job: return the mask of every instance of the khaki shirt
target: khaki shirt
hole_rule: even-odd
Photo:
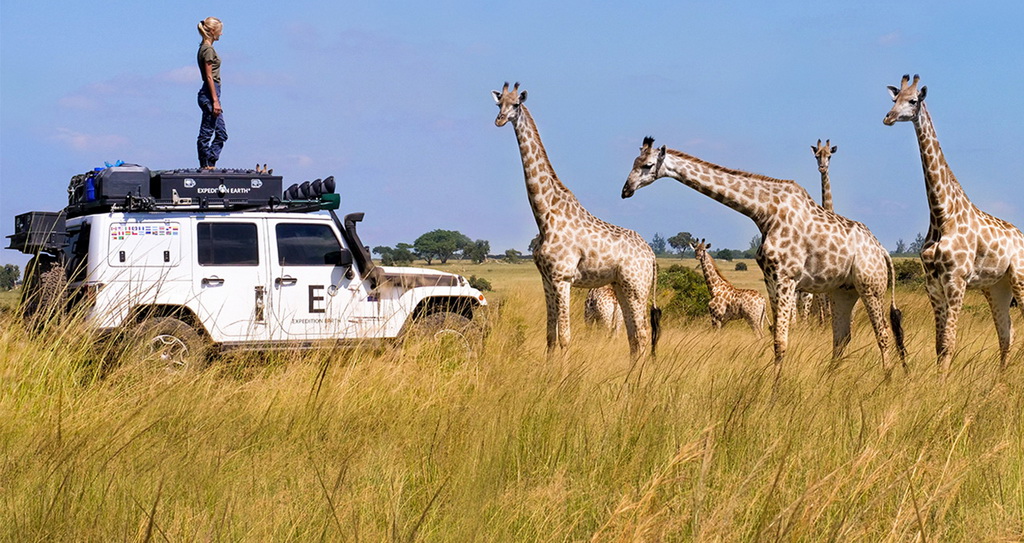
[[[220,59],[212,45],[202,43],[197,54],[197,60],[199,67],[201,76],[205,84],[205,64],[210,64],[213,80],[215,84],[220,84]]]

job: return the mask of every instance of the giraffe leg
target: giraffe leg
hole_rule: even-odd
[[[832,357],[834,362],[840,358],[851,339],[851,330],[853,309],[858,297],[856,291],[850,290],[836,290],[831,293],[832,311],[833,349]]]
[[[793,315],[796,301],[796,282],[790,279],[778,278],[776,282],[776,303],[779,309],[775,312],[774,325],[774,345],[776,372],[776,379],[781,373],[781,367],[788,344],[788,333],[791,319]]]
[[[1010,283],[1013,296],[1016,300],[1017,305],[1023,316],[1024,314],[1024,266],[1018,267],[1014,266],[1011,270],[1011,276]],[[1012,320],[1011,322],[1011,341],[1012,339]]]
[[[558,312],[557,293],[553,281],[545,275],[542,275],[546,304],[547,328],[546,346],[549,355],[555,350],[558,338]]]
[[[615,283],[615,289],[616,297],[622,310],[631,356],[634,360],[643,356],[646,352],[648,343],[650,339],[646,312],[647,304],[646,291],[634,288],[630,285]]]
[[[890,345],[889,324],[886,318],[886,305],[884,297],[885,291],[879,296],[866,296],[862,297],[869,319],[874,331],[877,343],[881,353],[883,369],[887,377],[891,374],[892,364],[890,360]]]
[[[571,338],[570,321],[570,301],[571,283],[568,281],[560,281],[555,284],[556,295],[557,331],[557,339],[559,347],[566,350],[569,346]]]
[[[962,306],[966,288],[966,281],[962,278],[953,276],[944,282],[944,291],[946,302],[944,324],[941,337],[937,337],[937,349],[939,370],[945,376],[950,368],[957,341],[956,335],[957,331],[958,319]]]
[[[1012,340],[1013,333],[1010,315],[1010,304],[1013,294],[1009,281],[1000,281],[1000,282],[983,292],[989,304],[995,324],[999,341],[1000,351],[1000,368],[1004,369],[1007,365],[1009,350]]]
[[[931,273],[926,268],[926,274],[925,287],[933,310],[933,314],[935,325],[935,331],[936,353],[938,357],[940,351],[940,341],[944,334],[946,322],[947,303],[942,286],[937,278],[933,277]]]

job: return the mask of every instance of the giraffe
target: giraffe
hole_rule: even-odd
[[[605,328],[614,334],[620,330],[624,323],[621,307],[616,299],[614,288],[610,284],[601,287],[590,289],[584,302],[584,321],[588,324],[597,325]]]
[[[726,322],[743,318],[759,338],[763,336],[762,332],[766,314],[766,303],[764,297],[755,290],[736,288],[721,274],[707,250],[711,248],[711,244],[702,239],[695,244],[690,244],[700,265],[711,295],[709,306],[713,328],[720,329]]]
[[[819,138],[816,145],[811,147],[812,152],[816,159],[821,178],[822,207],[830,212],[834,210],[829,174],[830,157],[838,151],[838,146],[832,146],[828,139],[824,146]],[[806,315],[816,317],[819,324],[825,324],[827,317],[831,312],[831,300],[825,295],[811,295]]]
[[[547,349],[550,356],[557,347],[566,349],[570,342],[569,306],[571,286],[594,288],[610,284],[622,309],[631,355],[635,359],[644,356],[650,340],[650,354],[654,355],[659,333],[660,310],[655,302],[657,265],[653,250],[638,233],[600,220],[587,211],[557,176],[548,158],[532,116],[524,104],[528,94],[524,89],[520,94],[518,82],[510,91],[507,81],[501,91],[491,91],[500,110],[494,124],[500,127],[511,121],[518,142],[529,200],[540,234],[533,258],[542,278],[546,301],[547,319]]]
[[[901,360],[905,358],[901,317],[895,303],[895,275],[889,254],[864,225],[823,209],[797,183],[725,168],[665,147],[654,149],[653,138],[647,137],[622,190],[622,198],[631,197],[637,190],[663,177],[673,177],[688,186],[750,217],[760,230],[763,240],[755,258],[762,270],[772,309],[776,379],[780,376],[798,289],[814,293],[827,293],[832,297],[833,359],[839,358],[850,340],[852,308],[858,297],[864,301],[876,338],[886,376],[891,372],[889,326],[885,319],[884,298],[891,281],[893,292],[889,314]]]
[[[970,201],[948,164],[941,149],[930,115],[925,104],[926,86],[918,88],[919,76],[915,75],[911,84],[909,75],[903,75],[900,88],[888,86],[895,104],[882,121],[888,127],[898,122],[910,121],[914,126],[919,146],[930,213],[929,228],[920,254],[926,277],[926,287],[934,312],[936,332],[936,349],[939,371],[944,375],[948,374],[956,344],[956,330],[966,288],[981,289],[988,302],[996,326],[1000,349],[1000,367],[1005,369],[1012,340],[1012,324],[1010,318],[1011,298],[1024,298],[1024,235],[1018,228],[979,209]]]

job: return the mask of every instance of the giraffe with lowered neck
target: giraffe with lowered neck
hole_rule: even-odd
[[[619,331],[624,323],[621,307],[616,298],[614,288],[610,284],[601,287],[590,289],[585,299],[584,306],[584,322],[590,325],[596,325],[608,330],[613,334]]]
[[[1011,298],[1024,299],[1024,235],[1018,228],[979,209],[970,201],[944,157],[931,118],[924,101],[928,87],[918,87],[919,76],[915,75],[911,84],[909,75],[904,75],[899,88],[888,86],[895,104],[882,121],[888,126],[909,120],[914,126],[918,141],[930,214],[930,225],[920,254],[925,273],[927,290],[934,312],[936,332],[936,349],[939,371],[945,375],[949,370],[956,345],[956,330],[966,288],[981,289],[988,302],[996,326],[1000,349],[1000,365],[1005,369],[1013,333],[1010,315]]]
[[[721,274],[709,252],[711,245],[702,238],[697,244],[690,244],[700,265],[711,295],[709,306],[713,328],[718,329],[731,320],[744,319],[759,339],[761,337],[766,314],[766,303],[764,297],[755,290],[736,288]]]
[[[762,270],[773,313],[774,352],[777,378],[787,349],[789,328],[795,306],[797,290],[828,294],[832,297],[833,358],[839,358],[850,340],[852,308],[859,297],[864,302],[874,331],[886,374],[891,371],[889,326],[884,311],[885,294],[891,283],[893,291],[889,314],[901,360],[905,358],[901,318],[895,303],[895,276],[889,254],[864,225],[823,209],[796,183],[725,168],[665,147],[654,149],[652,137],[645,140],[622,190],[622,198],[629,198],[639,189],[663,177],[670,177],[752,218],[762,234],[762,243],[755,258]]]
[[[499,109],[495,124],[500,127],[511,121],[517,138],[530,204],[541,235],[533,256],[542,278],[546,301],[547,317],[547,348],[549,355],[558,347],[566,349],[570,342],[569,306],[571,287],[595,288],[610,284],[622,309],[631,355],[637,359],[646,353],[648,340],[653,356],[659,333],[660,310],[655,304],[657,265],[653,251],[644,239],[635,232],[603,221],[590,214],[557,176],[548,158],[532,116],[524,104],[528,94],[524,89],[520,94],[518,82],[510,91],[507,81],[502,90],[492,92]]]

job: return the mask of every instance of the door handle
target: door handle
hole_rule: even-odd
[[[297,279],[293,277],[289,276],[285,276],[283,277],[279,277],[275,279],[275,286],[289,285],[293,285],[297,283]]]
[[[225,280],[216,276],[211,277],[202,278],[201,283],[204,286],[218,286],[224,284]]]

